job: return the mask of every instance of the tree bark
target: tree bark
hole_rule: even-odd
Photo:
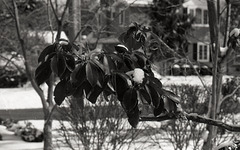
[[[47,120],[48,121],[44,123],[44,131],[43,129],[44,133],[44,150],[51,150],[53,149],[52,136],[52,124],[53,120],[50,118],[51,119]]]
[[[218,8],[216,10],[216,5],[214,1],[210,0],[207,0],[208,11],[209,17],[209,26],[210,32],[211,46],[213,57],[213,71],[212,90],[212,94],[208,111],[209,116],[208,117],[214,120],[216,119],[217,110],[219,110],[218,106],[219,100],[219,99],[221,96],[222,78],[222,74],[220,73],[219,60],[219,58],[218,60],[220,46],[219,41],[219,17],[218,19],[219,11],[219,1],[217,1],[218,5],[217,4]],[[210,150],[212,149],[214,145],[214,141],[216,134],[216,127],[215,127],[211,125],[207,125],[207,129],[209,132],[207,140],[204,142],[202,150]]]

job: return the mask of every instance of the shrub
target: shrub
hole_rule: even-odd
[[[220,112],[224,114],[231,113],[235,113],[235,114],[240,112],[240,90],[238,89],[235,94],[234,94],[230,97],[224,101],[223,102],[220,109]],[[227,79],[225,83],[224,83],[222,87],[222,91],[223,97],[227,95],[232,93],[240,84],[240,78],[238,77],[235,77]]]
[[[162,126],[163,130],[161,130],[161,132],[165,130],[168,137],[169,142],[173,145],[174,149],[180,149],[178,150],[187,149],[190,145],[190,143],[193,147],[192,148],[193,150],[200,149],[201,144],[200,141],[205,130],[205,125],[186,120],[170,120],[166,125]],[[207,113],[208,106],[209,93],[202,87],[201,86],[183,85],[172,85],[168,88],[170,89],[180,97],[181,101],[181,105],[184,110],[189,113],[197,113],[202,115]]]
[[[15,70],[3,68],[0,68],[0,88],[11,88],[21,86],[26,83],[28,79],[27,78],[26,74],[22,74]]]
[[[77,100],[69,100],[67,105],[68,107],[63,108],[60,112],[62,117],[58,119],[60,123],[60,127],[57,132],[65,139],[60,141],[58,141],[58,145],[63,144],[68,147],[72,149],[87,149],[85,150],[94,149],[99,149],[97,150],[106,149],[122,149],[122,147],[127,145],[131,143],[137,136],[139,130],[131,128],[127,121],[126,116],[118,101],[114,100],[116,97],[112,97],[107,103],[106,100],[99,100],[99,103],[90,107],[88,105],[83,108],[77,104]]]

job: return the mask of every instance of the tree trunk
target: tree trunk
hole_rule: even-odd
[[[52,136],[52,121],[54,120],[51,119],[47,120],[47,123],[45,119],[44,130],[44,150],[51,150],[53,149]]]
[[[220,95],[222,83],[222,74],[219,74],[219,69],[218,58],[220,46],[219,41],[219,23],[218,14],[219,6],[216,11],[216,6],[215,2],[211,0],[207,0],[208,9],[209,19],[209,25],[211,42],[211,46],[213,57],[213,70],[212,89],[212,94],[208,111],[209,116],[208,117],[215,120],[216,119],[216,115],[218,108],[217,109],[218,106]],[[212,149],[214,145],[214,141],[216,134],[216,127],[215,127],[211,125],[207,125],[207,129],[209,132],[207,140],[205,141],[202,149],[205,150],[210,150]]]

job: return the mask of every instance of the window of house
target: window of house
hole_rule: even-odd
[[[190,9],[189,12],[190,16],[193,17],[194,17],[194,9]]]
[[[204,13],[203,16],[203,24],[208,24],[208,10],[204,10],[203,13]]]
[[[202,44],[198,44],[197,55],[197,61],[202,62],[209,62],[209,57],[210,59],[209,52],[209,46],[207,45]]]
[[[125,12],[122,8],[122,10],[120,10],[119,19],[119,25],[124,25],[125,23]]]
[[[207,25],[209,21],[208,18],[208,10],[203,9],[199,8],[195,8],[197,9],[189,9],[189,15],[195,17],[195,24],[200,25]]]
[[[196,15],[195,16],[196,20],[195,23],[197,24],[201,24],[202,22],[202,10],[199,8],[197,8],[196,11]]]

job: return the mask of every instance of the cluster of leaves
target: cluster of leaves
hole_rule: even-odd
[[[109,96],[113,94],[116,95],[127,115],[129,123],[134,127],[136,127],[138,123],[140,115],[140,111],[138,106],[140,103],[150,105],[153,107],[153,112],[156,117],[165,114],[176,115],[179,109],[179,99],[175,94],[162,88],[162,84],[154,75],[151,69],[151,65],[144,52],[144,48],[146,40],[146,33],[150,30],[135,23],[130,25],[129,29],[120,36],[119,41],[123,44],[116,45],[114,50],[111,52],[107,52],[103,50],[97,50],[89,51],[82,55],[78,55],[76,50],[72,43],[64,41],[57,42],[45,48],[40,55],[38,60],[39,65],[35,73],[35,78],[38,85],[39,85],[45,82],[48,83],[49,78],[53,72],[60,80],[57,84],[54,90],[54,97],[56,104],[61,105],[61,104],[67,96],[73,96],[80,101],[85,98],[94,104],[102,93],[107,101]]]
[[[163,41],[170,47],[175,50],[179,54],[184,56],[186,52],[186,48],[188,44],[187,37],[186,35],[190,32],[192,28],[191,28],[194,21],[193,17],[192,17],[186,13],[181,13],[181,10],[183,10],[182,5],[184,1],[182,0],[174,1],[176,0],[153,0],[153,3],[150,10],[149,15],[152,20],[151,23],[152,29],[153,27],[153,32],[160,36]],[[172,53],[165,50],[153,43],[151,51],[149,51],[153,54],[151,55],[152,59],[160,60],[173,57]]]
[[[229,33],[229,37],[227,45],[229,48],[230,46],[234,49],[237,49],[235,48],[240,46],[240,29],[239,28],[235,28]]]

